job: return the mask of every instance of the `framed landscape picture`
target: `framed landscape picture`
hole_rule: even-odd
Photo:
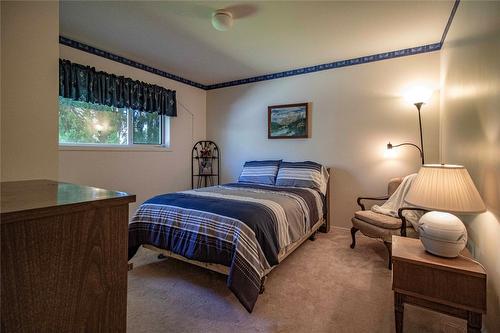
[[[298,103],[300,104],[277,105],[268,107],[268,138],[271,139],[298,138],[308,138],[308,103]]]

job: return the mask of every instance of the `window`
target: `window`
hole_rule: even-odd
[[[113,147],[130,147],[135,148],[168,147],[169,141],[169,117],[161,116],[156,113],[142,112],[130,109],[121,109],[109,106],[76,101],[60,97],[59,102],[59,145],[64,146]]]

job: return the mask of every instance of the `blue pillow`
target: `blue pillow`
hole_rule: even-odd
[[[243,169],[239,177],[238,182],[251,183],[265,184],[274,185],[276,177],[281,160],[267,160],[265,161],[247,161],[244,165]]]
[[[315,189],[322,193],[326,193],[326,188],[328,177],[328,173],[322,165],[311,161],[306,161],[304,162],[282,162],[280,165],[276,180],[276,185],[279,186],[305,187]]]

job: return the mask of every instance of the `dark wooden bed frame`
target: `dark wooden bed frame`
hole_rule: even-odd
[[[308,233],[295,242],[291,244],[279,254],[278,257],[280,263],[308,239],[314,242],[317,232],[328,233],[330,230],[331,225],[330,210],[330,181],[331,179],[330,168],[327,169],[329,176],[327,185],[327,189],[325,197],[326,205],[326,214],[316,222]],[[145,244],[143,247],[150,250],[159,253],[158,258],[163,259],[168,257],[176,259],[213,271],[226,275],[229,275],[229,267],[219,264],[209,263],[188,259],[171,251],[158,248],[152,245]],[[260,293],[263,293],[265,289],[265,282],[270,271],[278,265],[275,265],[266,271],[261,281]],[[129,271],[133,267],[129,265]]]

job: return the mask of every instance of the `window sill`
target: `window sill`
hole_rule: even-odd
[[[59,151],[106,151],[129,152],[172,152],[171,147],[161,146],[116,146],[78,145],[59,145]]]

